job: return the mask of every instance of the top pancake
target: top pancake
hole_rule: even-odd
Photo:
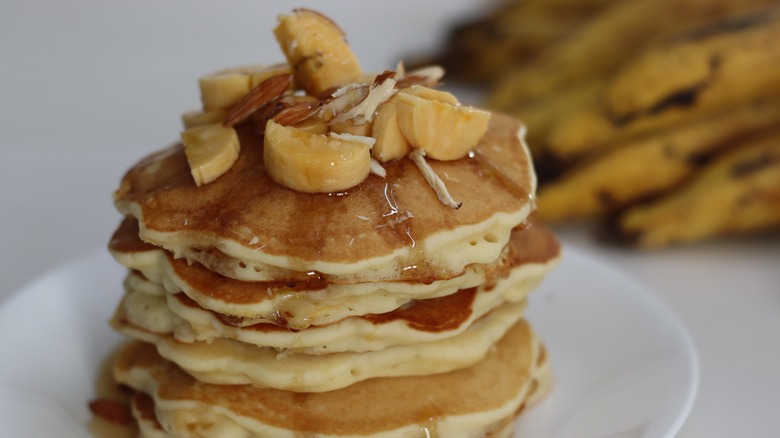
[[[510,230],[524,221],[532,208],[536,180],[527,149],[519,137],[522,124],[506,116],[494,114],[487,132],[469,157],[447,162],[428,160],[454,198],[464,203],[458,211],[442,204],[412,161],[406,158],[386,163],[387,177],[382,178],[372,174],[361,184],[343,193],[313,194],[296,192],[274,183],[264,169],[262,138],[249,126],[238,127],[242,152],[233,167],[214,182],[200,187],[195,187],[182,147],[178,145],[145,158],[128,171],[114,195],[118,210],[139,219],[141,239],[172,251],[175,255],[200,262],[225,276],[240,277],[240,270],[251,269],[263,273],[269,279],[290,277],[290,271],[319,273],[369,279],[396,278],[400,270],[418,270],[420,278],[438,278],[462,271],[463,267],[473,263],[488,263],[496,259],[509,238]],[[227,254],[227,258],[209,256],[216,253]]]

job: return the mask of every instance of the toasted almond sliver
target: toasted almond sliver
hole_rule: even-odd
[[[371,122],[378,106],[385,102],[396,92],[395,87],[396,83],[395,76],[395,72],[387,71],[377,76],[370,88],[366,96],[359,102],[347,110],[337,115],[332,121],[332,123],[341,123],[350,120],[354,120],[354,124],[361,125]]]
[[[420,148],[415,148],[409,155],[409,156],[417,166],[426,181],[436,193],[437,197],[444,205],[452,207],[454,209],[458,209],[462,206],[462,202],[455,201],[448,191],[445,184],[429,164],[425,161],[425,151]]]
[[[371,157],[370,166],[371,172],[379,176],[380,177],[385,178],[387,174],[387,172],[385,168],[376,159],[372,158]]]

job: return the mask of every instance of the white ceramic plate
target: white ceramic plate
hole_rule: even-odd
[[[689,337],[674,316],[640,285],[568,247],[563,263],[536,292],[529,311],[533,325],[545,341],[553,363],[556,381],[553,393],[540,405],[526,412],[518,426],[518,436],[565,437],[671,437],[679,428],[691,407],[698,383],[696,358]],[[86,404],[94,396],[96,377],[105,358],[120,341],[121,337],[108,328],[107,323],[121,292],[121,282],[124,272],[104,250],[79,259],[38,279],[8,300],[0,310],[0,437],[56,436],[64,438],[89,436],[85,426],[91,417]]]

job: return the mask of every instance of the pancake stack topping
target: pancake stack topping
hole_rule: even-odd
[[[200,79],[202,110],[184,114],[181,143],[145,158],[127,171],[114,195],[115,206],[125,217],[108,245],[113,257],[128,269],[123,296],[111,324],[134,340],[120,350],[113,367],[117,382],[133,389],[132,412],[142,435],[152,437],[322,437],[391,436],[494,437],[511,435],[513,419],[527,406],[539,400],[551,386],[550,365],[543,346],[523,318],[527,295],[559,261],[559,244],[547,229],[529,221],[537,182],[519,121],[460,104],[452,94],[435,89],[445,72],[436,66],[407,72],[402,65],[378,74],[364,74],[338,25],[317,11],[298,9],[280,18],[274,33],[288,62],[272,65],[231,68]]]

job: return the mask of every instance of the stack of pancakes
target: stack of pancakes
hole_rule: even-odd
[[[521,138],[522,124],[496,113],[474,152],[462,160],[429,162],[438,175],[445,175],[449,192],[463,204],[456,210],[441,203],[409,158],[386,163],[387,176],[370,175],[362,184],[342,193],[308,194],[287,189],[273,182],[264,169],[262,138],[251,126],[237,127],[242,147],[238,160],[228,172],[210,184],[196,188],[180,144],[142,160],[128,171],[115,194],[115,206],[126,216],[109,244],[116,261],[128,268],[124,296],[111,323],[134,340],[120,351],[114,367],[117,381],[134,389],[133,412],[145,436],[255,437],[372,436],[510,436],[512,421],[525,407],[542,397],[550,385],[550,368],[543,347],[523,318],[527,295],[559,260],[559,245],[546,228],[529,222],[536,182],[528,152]]]

